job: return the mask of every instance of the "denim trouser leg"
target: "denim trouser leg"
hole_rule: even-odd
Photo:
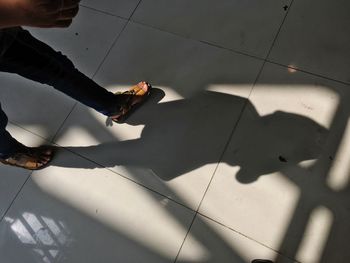
[[[108,116],[116,113],[119,109],[118,103],[114,94],[103,88],[75,68],[72,62],[65,56],[61,52],[57,52],[44,43],[36,39],[27,31],[22,29],[17,35],[15,40],[11,46],[0,60],[0,71],[16,73],[26,78],[45,84],[49,85],[84,104]]]
[[[75,68],[72,62],[65,56],[61,52],[57,52],[44,43],[34,38],[28,31],[21,29],[18,33],[11,46],[7,49],[5,53],[0,59],[0,71],[16,73],[26,78],[45,84],[49,85],[71,97],[103,114],[109,116],[117,113],[120,107],[116,96],[112,93],[103,88]],[[1,138],[0,147],[0,155],[10,152],[7,147],[16,140],[10,136],[6,130],[7,118],[2,110],[0,113],[1,124],[0,129]],[[8,145],[6,143],[8,140]]]
[[[14,152],[23,145],[16,140],[17,139],[14,139],[6,129],[7,123],[8,123],[8,119],[6,115],[3,111],[0,104],[0,158],[6,159],[7,158]]]

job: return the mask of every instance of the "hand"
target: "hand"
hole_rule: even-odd
[[[0,0],[2,3],[0,7],[5,5],[8,17],[12,19],[12,24],[23,26],[43,27],[47,28],[56,27],[68,27],[72,23],[72,19],[77,15],[79,8],[79,4],[80,0]]]

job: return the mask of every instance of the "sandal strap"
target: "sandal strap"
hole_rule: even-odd
[[[36,170],[36,169],[44,167],[46,165],[40,165],[40,163],[37,159],[36,161],[35,158],[38,158],[38,153],[42,150],[51,148],[46,146],[40,146],[42,147],[33,148],[27,147],[23,148],[21,152],[14,153],[13,155],[5,159],[1,159],[0,162],[4,164],[23,168],[31,170]]]
[[[119,116],[115,118],[107,118],[106,125],[110,126],[111,121],[119,122],[117,121],[121,119],[119,118],[125,118],[125,117],[128,113],[130,111],[138,104],[142,103],[150,93],[151,85],[147,83],[146,84],[148,85],[148,89],[146,92],[141,86],[137,85],[136,85],[132,87],[128,90],[123,92],[117,92],[113,94],[121,96],[125,96],[120,105],[119,112]],[[134,100],[136,96],[140,100],[136,102]]]
[[[1,160],[2,163],[5,164],[18,167],[24,168],[32,170],[38,169],[40,167],[39,162],[35,161],[27,160],[25,160],[26,157],[19,155],[21,154],[17,154],[4,160]]]

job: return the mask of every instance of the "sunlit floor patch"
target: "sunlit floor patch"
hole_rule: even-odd
[[[313,210],[310,216],[306,229],[304,233],[302,242],[300,244],[299,249],[296,256],[296,259],[301,262],[321,262],[322,252],[326,244],[331,228],[332,230],[333,216],[332,212],[328,208],[320,206]]]

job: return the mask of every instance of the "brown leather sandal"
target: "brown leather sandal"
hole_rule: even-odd
[[[115,95],[120,96],[125,96],[125,99],[123,104],[120,109],[120,113],[118,115],[109,117],[112,121],[119,123],[121,123],[125,121],[128,116],[144,102],[145,102],[148,97],[150,94],[152,87],[149,83],[145,82],[141,82],[136,85],[132,87],[127,91],[123,92],[119,92],[115,93]],[[147,85],[147,91],[143,90],[143,85]]]
[[[30,170],[38,170],[43,168],[47,166],[53,157],[53,148],[49,146],[41,146],[39,147],[25,147],[19,152],[14,153],[13,155],[6,159],[0,159],[0,162],[4,164],[22,168]]]

